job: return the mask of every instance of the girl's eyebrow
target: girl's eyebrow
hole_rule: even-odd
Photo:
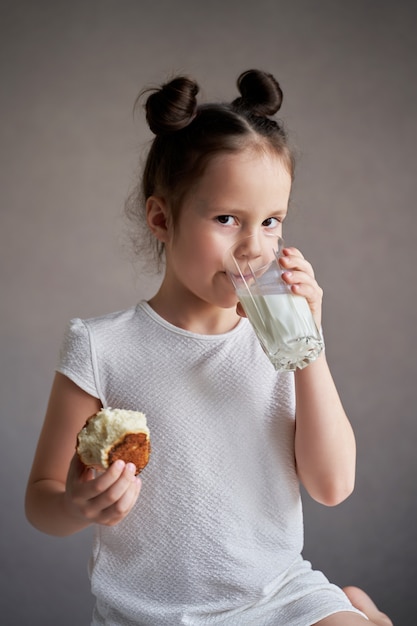
[[[282,209],[278,209],[272,212],[275,214],[281,216],[286,216],[288,212],[288,208],[280,208]]]
[[[252,209],[242,208],[241,206],[235,207],[224,207],[216,205],[211,206],[209,205],[202,205],[198,208],[202,211],[206,211],[210,213],[221,215],[227,215],[252,214],[253,210]],[[264,212],[269,216],[284,216],[288,213],[288,208],[273,208]]]

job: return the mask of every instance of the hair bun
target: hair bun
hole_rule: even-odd
[[[273,75],[259,70],[248,70],[241,74],[237,80],[237,84],[241,97],[234,100],[232,104],[236,107],[241,107],[258,116],[271,116],[278,112],[281,106],[283,98],[283,94],[279,84],[276,80]]]
[[[152,132],[156,135],[161,135],[177,131],[187,126],[195,118],[197,107],[197,102],[196,97],[199,91],[199,87],[197,83],[189,78],[183,76],[179,76],[156,90],[147,98],[145,106],[147,122]]]

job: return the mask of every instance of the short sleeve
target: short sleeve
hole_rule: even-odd
[[[82,389],[94,397],[100,398],[96,377],[94,364],[95,360],[93,354],[89,330],[85,322],[79,318],[75,318],[68,324],[61,347],[56,371],[65,375]]]

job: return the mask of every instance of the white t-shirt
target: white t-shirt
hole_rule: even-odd
[[[224,624],[231,626],[307,626],[338,610],[353,610],[345,595],[301,557],[303,542],[302,508],[294,460],[294,374],[289,372],[276,372],[261,349],[248,321],[244,319],[230,332],[219,335],[199,335],[175,327],[157,315],[145,301],[131,309],[89,320],[73,319],[65,336],[58,370],[107,407],[137,410],[146,414],[151,434],[152,455],[142,475],[143,485],[139,499],[129,516],[115,527],[97,526],[90,568],[92,589],[97,601],[92,624],[114,626],[160,626]]]

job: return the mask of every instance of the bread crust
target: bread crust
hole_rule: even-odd
[[[136,475],[140,473],[148,463],[151,450],[151,447],[149,439],[145,433],[127,433],[120,442],[112,446],[108,453],[108,462],[110,466],[116,460],[121,459],[126,462],[132,462],[136,467]]]

